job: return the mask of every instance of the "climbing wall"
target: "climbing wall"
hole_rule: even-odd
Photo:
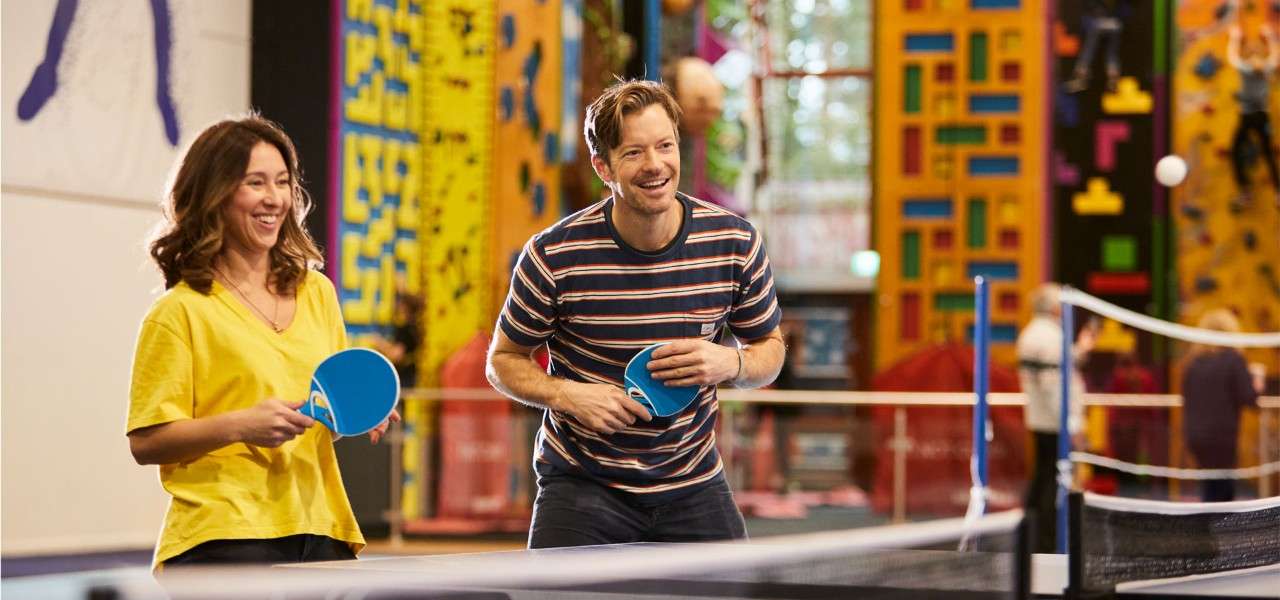
[[[1253,200],[1245,205],[1235,202],[1242,195],[1232,172],[1231,147],[1239,115],[1235,94],[1240,87],[1240,74],[1225,61],[1229,26],[1239,26],[1246,37],[1257,38],[1265,21],[1274,29],[1280,27],[1279,15],[1266,13],[1266,4],[1257,2],[1234,6],[1218,1],[1184,0],[1175,15],[1180,52],[1175,55],[1173,79],[1173,151],[1186,158],[1189,168],[1187,181],[1173,190],[1177,291],[1181,303],[1176,319],[1194,325],[1205,311],[1220,307],[1230,307],[1239,317],[1244,331],[1280,331],[1280,205],[1260,157],[1255,157],[1249,168]],[[1242,416],[1239,452],[1241,464],[1258,464],[1258,418],[1254,412]],[[1280,349],[1253,349],[1244,351],[1248,361],[1262,364],[1273,381],[1280,369]],[[1277,94],[1273,86],[1270,111],[1273,133],[1278,116]]]
[[[908,0],[877,4],[875,214],[876,249],[881,253],[875,359],[878,371],[926,345],[946,340],[971,340],[973,325],[973,276],[984,275],[992,282],[992,355],[997,360],[1011,363],[1018,326],[1029,315],[1024,296],[1044,278],[1044,166],[1040,163],[1045,142],[1044,49],[1046,8],[1040,0]]]
[[[1247,37],[1256,38],[1265,19],[1274,30],[1280,27],[1279,15],[1265,13],[1265,3],[1249,3],[1240,10],[1226,10],[1222,1],[1190,0],[1181,2],[1175,17],[1181,50],[1175,57],[1173,80],[1174,100],[1173,151],[1186,158],[1190,170],[1186,182],[1172,191],[1176,227],[1177,287],[1182,306],[1175,318],[1193,325],[1207,309],[1229,306],[1239,317],[1245,331],[1280,331],[1280,208],[1260,156],[1248,168],[1254,192],[1251,203],[1232,206],[1240,194],[1232,172],[1231,149],[1239,112],[1235,94],[1241,86],[1238,72],[1225,62],[1229,25],[1239,25]],[[1280,369],[1280,350],[1252,350],[1245,352],[1249,360],[1265,364],[1270,378]],[[1272,130],[1280,113],[1277,92],[1272,88],[1271,107]]]
[[[477,333],[492,328],[490,279],[493,275],[490,260],[493,139],[495,16],[493,1],[428,1],[424,8],[425,47],[423,51],[424,165],[422,240],[425,284],[424,341],[419,359],[419,386],[431,388],[440,386],[440,370],[445,361]],[[431,497],[422,472],[432,466],[422,464],[428,450],[422,445],[434,435],[429,404],[421,400],[407,400],[405,406],[407,426],[403,459],[406,472],[402,501],[403,515],[409,519],[426,516],[425,502]]]
[[[425,71],[427,42],[426,8],[420,0],[347,0],[333,3],[333,43],[334,139],[331,143],[331,188],[336,195],[329,203],[331,229],[327,246],[327,266],[336,282],[343,312],[354,345],[367,345],[372,335],[390,333],[398,287],[417,294],[428,291],[424,249],[436,238],[426,214],[429,125]],[[405,400],[403,502],[409,516],[417,516],[421,511],[423,438],[420,434],[428,425],[421,401]],[[432,373],[422,369],[419,384],[428,386]]]
[[[490,315],[494,319],[504,299],[516,258],[529,237],[554,223],[561,215],[560,182],[562,69],[561,7],[559,2],[530,3],[518,0],[499,0],[497,5],[496,86],[495,139],[501,140],[501,149],[493,159],[493,213],[502,217],[493,220],[491,300]]]
[[[337,125],[331,147],[333,186],[338,196],[329,205],[331,226],[327,262],[338,288],[343,314],[354,342],[359,345],[376,332],[386,333],[394,316],[395,296],[398,284],[410,292],[419,293],[423,286],[420,239],[423,159],[421,142],[424,122],[421,53],[424,46],[421,3],[390,0],[378,2],[338,2],[335,7],[335,107]]]
[[[1053,96],[1053,146],[1049,156],[1055,210],[1052,234],[1055,244],[1053,279],[1139,312],[1167,318],[1171,306],[1168,290],[1169,264],[1166,189],[1154,181],[1153,167],[1167,149],[1167,2],[1104,2],[1111,11],[1095,15],[1092,3],[1058,0],[1052,27],[1051,47],[1056,67],[1051,85]],[[1112,323],[1105,325],[1097,349],[1118,352],[1136,346],[1146,362],[1163,359],[1168,350],[1165,339],[1138,340]]]

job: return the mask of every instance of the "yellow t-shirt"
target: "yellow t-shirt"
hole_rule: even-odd
[[[134,359],[127,430],[246,409],[271,396],[291,402],[307,399],[312,371],[326,356],[347,346],[345,329],[333,284],[320,273],[310,271],[296,290],[297,308],[293,323],[278,335],[217,281],[207,297],[181,282],[156,301],[142,323]],[[330,433],[319,422],[299,436],[275,449],[236,442],[187,462],[160,465],[160,480],[171,498],[154,558],[154,566],[206,541],[218,539],[266,539],[307,533],[327,536],[349,543],[355,552],[365,545],[341,479]]]

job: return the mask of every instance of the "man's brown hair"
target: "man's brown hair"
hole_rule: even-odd
[[[671,121],[678,142],[681,110],[670,90],[662,83],[645,80],[620,80],[605,89],[599,97],[588,106],[584,123],[584,136],[592,156],[600,156],[607,164],[610,152],[620,145],[623,118],[640,112],[652,105],[657,104],[663,107]]]

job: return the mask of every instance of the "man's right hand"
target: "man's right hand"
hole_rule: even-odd
[[[269,398],[254,406],[240,411],[239,441],[252,445],[275,448],[303,433],[314,423],[314,419],[297,411],[304,402],[288,403],[275,398]]]
[[[611,434],[615,433],[639,420],[650,421],[652,417],[643,405],[629,397],[622,388],[604,384],[593,384],[565,381],[561,387],[557,395],[555,408],[572,416],[578,421],[592,430],[600,433]]]

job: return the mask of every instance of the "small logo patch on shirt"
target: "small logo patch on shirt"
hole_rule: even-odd
[[[707,335],[713,332],[715,328],[715,323],[702,323],[700,331],[701,335]]]

